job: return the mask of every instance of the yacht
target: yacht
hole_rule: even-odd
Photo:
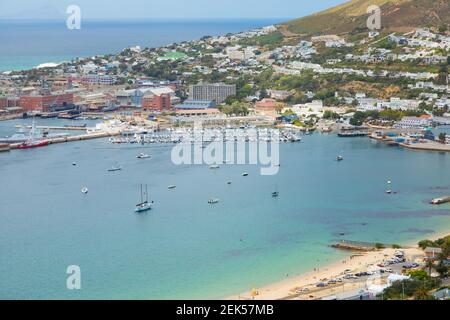
[[[141,153],[136,157],[139,159],[146,159],[151,158],[151,156],[147,154]]]
[[[148,211],[152,209],[153,201],[151,203],[148,201],[148,197],[147,184],[145,187],[145,202],[144,199],[144,195],[143,186],[141,183],[141,199],[140,203],[137,204],[135,210],[136,213],[140,213]]]
[[[220,199],[212,198],[208,200],[208,203],[211,204],[216,204],[220,201],[218,200]]]

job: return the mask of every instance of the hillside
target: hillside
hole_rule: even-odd
[[[407,31],[418,27],[450,25],[450,0],[353,0],[333,8],[302,18],[290,21],[280,26],[282,30],[288,33],[314,34],[345,33],[351,32],[354,30],[367,30],[366,23],[368,17],[367,8],[371,5],[378,5],[381,9],[382,28],[385,30],[396,31]]]

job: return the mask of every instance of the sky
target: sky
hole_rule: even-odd
[[[222,0],[18,0],[12,1],[0,0],[0,18],[17,19],[59,19],[67,16],[66,10],[69,5],[78,5],[81,10],[82,18],[89,19],[116,20],[149,19],[227,19],[232,18],[236,19],[249,18],[255,19],[268,18],[284,19],[301,17],[336,5],[347,1],[344,0]]]

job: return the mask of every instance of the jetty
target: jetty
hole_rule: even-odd
[[[342,240],[337,243],[330,246],[336,249],[355,251],[367,252],[368,251],[375,251],[381,248],[392,247],[393,245],[377,243],[368,242],[354,241],[346,240]]]
[[[37,129],[46,130],[55,130],[62,131],[66,130],[71,131],[86,131],[87,129],[86,125],[82,125],[84,126],[38,126],[34,127]],[[17,125],[14,127],[21,129],[21,128],[30,129],[33,127],[31,126]]]
[[[338,135],[340,137],[364,137],[368,136],[368,132],[356,131],[352,132],[339,132]]]
[[[450,196],[445,197],[438,198],[431,200],[431,202],[430,203],[434,205],[439,205],[447,203],[450,203]]]
[[[0,144],[0,152],[10,151],[10,145],[8,144]]]
[[[72,142],[89,140],[103,138],[120,135],[119,131],[105,132],[107,131],[103,132],[100,132],[84,134],[80,135],[70,136],[51,138],[44,139],[49,142],[49,145],[54,144]],[[10,149],[18,149],[21,144],[22,143],[15,143],[9,145]]]

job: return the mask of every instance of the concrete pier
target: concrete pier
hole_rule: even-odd
[[[10,151],[10,145],[8,144],[0,144],[0,152],[3,152]]]
[[[36,129],[47,130],[57,130],[62,131],[66,130],[71,131],[86,131],[87,129],[87,127],[83,126],[36,126]],[[33,127],[29,126],[17,125],[14,127],[19,128],[31,129]]]
[[[439,205],[447,203],[450,203],[450,196],[446,196],[448,197],[444,197],[433,199],[430,203],[434,205]]]
[[[50,145],[52,144],[63,143],[88,140],[115,136],[119,135],[121,133],[118,131],[114,131],[110,132],[103,132],[86,134],[73,136],[62,137],[45,139],[47,141],[48,141]],[[10,149],[17,149],[21,144],[21,143],[10,144]]]

